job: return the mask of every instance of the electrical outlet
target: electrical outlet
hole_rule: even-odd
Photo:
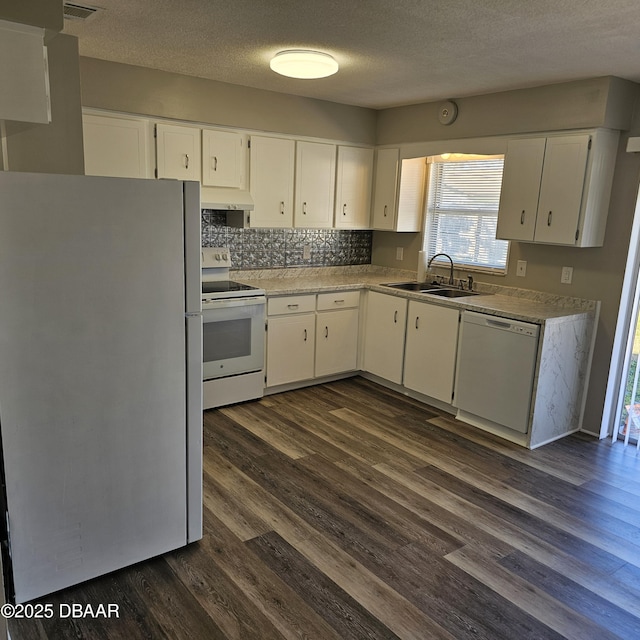
[[[396,260],[401,261],[403,260],[403,247],[397,247],[396,250]]]
[[[310,260],[311,256],[311,245],[307,244],[303,245],[303,259],[306,260]]]
[[[524,277],[526,276],[526,272],[527,262],[523,260],[519,260],[518,262],[517,260],[517,265],[516,276],[520,277]]]
[[[561,283],[566,284],[572,284],[573,267],[563,267],[562,270],[561,279]]]

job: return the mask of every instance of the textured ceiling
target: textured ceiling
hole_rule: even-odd
[[[640,82],[640,0],[231,0],[98,0],[103,10],[86,22],[65,20],[65,32],[79,37],[80,55],[370,108],[379,108],[479,94],[585,78],[612,75]],[[286,79],[269,70],[268,61],[278,50],[304,47],[328,51],[342,66],[337,75],[318,80]]]

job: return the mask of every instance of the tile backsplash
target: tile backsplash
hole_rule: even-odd
[[[226,226],[226,213],[217,211],[204,209],[202,213],[202,245],[209,247],[228,247],[232,258],[232,269],[260,269],[298,267],[304,266],[313,267],[371,264],[372,232],[329,229],[242,229]],[[309,247],[310,255],[308,259],[303,258],[305,245]]]

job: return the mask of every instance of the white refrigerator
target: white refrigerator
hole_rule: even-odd
[[[199,183],[0,172],[0,430],[2,453],[3,561],[6,585],[18,604],[180,547],[202,537],[202,350]]]

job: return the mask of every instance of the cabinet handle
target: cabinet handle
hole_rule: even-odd
[[[185,154],[185,168],[188,169],[189,167],[189,155],[187,154]]]
[[[347,204],[345,204],[347,203],[343,204],[343,215],[346,216],[346,210]]]
[[[307,339],[307,329],[304,329],[304,340],[306,343]]]
[[[520,221],[521,226],[522,225],[524,224],[525,214],[525,210],[522,210]]]
[[[328,338],[328,326],[325,326],[325,338]]]
[[[416,331],[419,327],[419,316],[416,316],[415,325],[415,326]]]
[[[213,170],[216,171],[217,171],[218,162],[218,158],[216,157],[214,157],[214,166]]]
[[[552,211],[549,211],[548,215],[547,224],[549,226],[551,226],[552,220]]]
[[[397,323],[397,318],[398,312],[396,309],[394,312],[394,323]]]
[[[286,306],[290,309],[297,309],[299,308],[299,304],[289,304]]]
[[[305,202],[303,202],[303,215],[306,215],[307,213],[306,207],[307,209],[307,203]]]
[[[341,305],[345,303],[345,300],[343,299],[336,299],[335,301],[334,299],[334,304],[339,305]]]
[[[385,204],[384,207],[384,211],[383,216],[386,217],[387,217],[387,209],[388,205]]]
[[[280,204],[280,212],[283,216],[285,212],[285,205],[284,201],[281,201]]]

